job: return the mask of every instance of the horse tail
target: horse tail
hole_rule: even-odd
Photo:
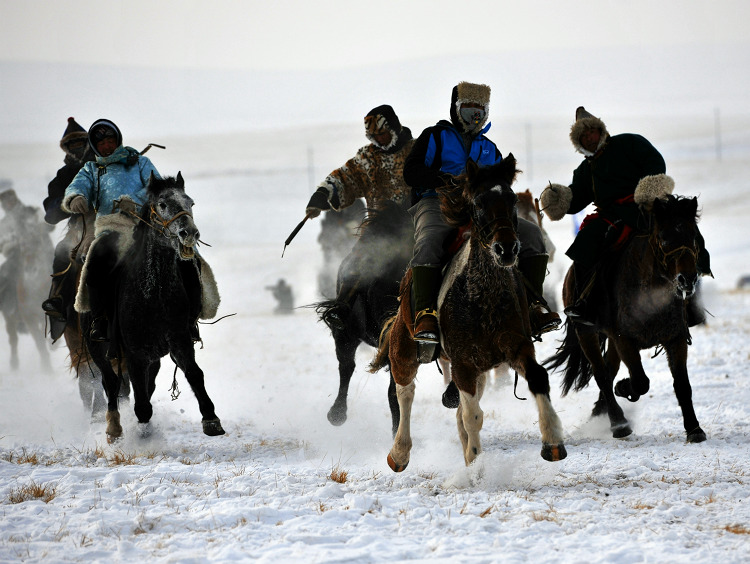
[[[564,326],[565,336],[562,343],[555,354],[543,361],[543,366],[553,371],[564,366],[563,380],[561,384],[562,396],[566,396],[570,390],[580,391],[588,385],[593,375],[590,364],[584,354],[575,331],[570,325],[569,321],[566,321]]]
[[[375,373],[381,369],[389,365],[389,351],[390,333],[397,315],[393,315],[384,322],[379,338],[379,345],[375,356],[368,367],[368,371],[371,373]]]
[[[331,312],[333,308],[338,306],[340,308],[345,303],[334,299],[314,303],[309,307],[314,307],[320,321],[324,322],[330,329],[333,329],[331,323]]]

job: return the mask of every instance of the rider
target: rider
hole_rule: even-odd
[[[589,113],[583,106],[577,108],[575,121],[571,128],[570,138],[574,148],[586,157],[573,174],[571,185],[550,184],[542,193],[540,198],[543,209],[552,221],[560,220],[564,215],[578,213],[591,203],[596,205],[596,213],[587,216],[566,255],[573,260],[575,296],[572,304],[563,311],[574,322],[585,325],[592,325],[596,314],[588,306],[587,300],[600,260],[626,232],[639,227],[640,211],[634,199],[634,195],[644,177],[649,177],[650,185],[658,185],[657,192],[671,191],[674,182],[666,175],[665,161],[657,149],[645,138],[637,134],[627,133],[610,136],[603,121]],[[711,275],[709,255],[705,248],[702,236],[698,232],[698,270],[703,275]],[[691,299],[688,310],[689,322],[692,326],[705,320],[703,309]]]
[[[67,126],[60,141],[60,147],[65,153],[64,166],[58,170],[56,176],[48,185],[48,197],[44,199],[45,221],[53,225],[68,219],[68,229],[65,235],[55,248],[53,263],[53,276],[49,298],[43,302],[42,307],[53,320],[65,321],[65,314],[68,303],[74,299],[74,276],[67,276],[72,272],[69,268],[71,258],[70,253],[81,234],[79,230],[74,228],[78,217],[63,211],[60,207],[67,187],[85,163],[94,160],[95,156],[88,142],[88,135],[85,129],[78,124],[73,117],[69,117]],[[59,333],[55,337],[54,321],[53,322],[53,339],[59,338]]]
[[[99,119],[93,123],[88,132],[89,143],[96,156],[95,161],[86,163],[66,189],[61,207],[64,212],[75,214],[85,214],[93,209],[98,220],[117,211],[116,204],[122,197],[128,197],[140,207],[146,200],[146,188],[151,174],[160,178],[159,173],[149,159],[130,147],[123,146],[121,131],[111,120]],[[107,340],[108,313],[113,302],[113,286],[110,275],[118,260],[118,241],[120,234],[116,231],[102,230],[90,248],[86,258],[86,282],[93,321],[90,332],[91,339],[95,341]]]
[[[453,88],[450,109],[450,121],[441,120],[435,125],[424,130],[416,141],[404,167],[404,179],[412,188],[412,213],[415,225],[415,246],[411,266],[415,319],[414,340],[427,345],[426,350],[433,351],[440,337],[436,310],[438,293],[442,280],[441,267],[445,257],[444,242],[453,229],[445,223],[440,210],[440,203],[436,189],[450,182],[453,176],[463,173],[469,158],[481,166],[489,166],[501,161],[502,157],[497,146],[484,135],[490,127],[488,120],[490,87],[486,85],[461,82]],[[529,297],[532,334],[537,335],[559,328],[560,319],[557,313],[549,311],[542,297],[548,257],[540,228],[530,221],[518,218],[518,236],[522,243],[518,266],[532,290]],[[420,362],[430,362],[431,354],[420,355]]]
[[[383,201],[389,200],[402,203],[409,197],[410,189],[403,179],[404,162],[414,143],[410,129],[401,124],[391,105],[381,105],[371,110],[364,119],[366,137],[371,143],[359,149],[354,157],[350,159],[341,167],[330,173],[313,194],[305,209],[308,217],[316,217],[324,210],[332,209],[338,211],[351,205],[358,198],[365,198],[367,209],[377,209]],[[343,328],[346,313],[351,307],[350,301],[355,293],[360,272],[351,271],[344,274],[339,294],[341,303],[330,310],[328,319],[336,327]]]

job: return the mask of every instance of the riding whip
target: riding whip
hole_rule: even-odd
[[[301,229],[307,220],[313,217],[308,213],[304,218],[295,228],[290,234],[286,240],[284,244],[284,248],[282,252],[282,259],[286,248],[288,246]]]
[[[166,147],[165,146],[154,143],[149,143],[140,153],[140,155],[144,155],[152,146],[157,147],[162,149],[166,149]]]

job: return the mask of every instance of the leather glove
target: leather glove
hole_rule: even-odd
[[[86,199],[83,196],[79,195],[70,200],[69,207],[72,213],[77,214],[86,214],[89,210],[89,205]]]
[[[321,186],[316,191],[311,197],[306,208],[306,214],[311,218],[318,217],[322,211],[331,209],[328,200],[328,193],[327,189]]]

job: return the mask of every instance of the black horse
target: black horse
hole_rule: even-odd
[[[398,308],[399,283],[404,274],[413,253],[414,239],[413,222],[404,204],[385,200],[377,210],[368,210],[368,217],[362,224],[358,241],[339,267],[336,299],[324,301],[315,305],[319,318],[328,325],[334,338],[336,354],[339,365],[339,388],[337,396],[327,415],[329,421],[334,425],[343,425],[347,416],[347,398],[350,381],[355,368],[355,353],[361,342],[377,349],[384,322],[395,314]],[[388,391],[388,400],[391,413],[393,434],[398,427],[399,410],[393,378],[391,376]],[[334,311],[338,314],[335,320],[332,315]]]
[[[663,346],[674,381],[674,390],[683,415],[687,441],[693,443],[705,441],[706,437],[697,420],[692,401],[692,393],[687,370],[687,352],[691,339],[688,326],[688,307],[698,307],[688,302],[695,300],[698,283],[697,257],[700,251],[697,241],[697,198],[685,198],[668,195],[665,200],[655,199],[650,213],[646,212],[649,228],[631,238],[624,248],[599,266],[595,287],[588,299],[597,305],[597,320],[594,326],[566,323],[566,335],[558,352],[544,362],[545,366],[556,368],[564,367],[563,396],[573,389],[578,391],[586,387],[593,376],[601,392],[591,416],[608,414],[613,437],[620,438],[630,435],[632,431],[614,395],[636,401],[649,390],[649,380],[641,364],[640,350]],[[574,279],[571,267],[564,283],[563,301],[566,306],[573,301]],[[631,376],[612,386],[622,360],[627,367]]]
[[[88,330],[85,337],[91,356],[103,375],[103,383],[108,400],[107,431],[108,440],[115,440],[122,435],[117,399],[120,382],[107,357],[117,356],[126,361],[133,391],[135,413],[140,424],[149,424],[153,411],[150,401],[155,389],[155,379],[160,367],[160,359],[168,354],[184,373],[199,403],[204,433],[211,436],[225,434],[204,385],[204,373],[196,363],[190,328],[195,319],[195,288],[199,286],[198,260],[194,250],[200,235],[192,216],[193,200],[185,193],[183,177],[179,172],[176,178],[157,179],[152,175],[147,188],[148,200],[142,207],[133,235],[133,244],[119,262],[112,277],[116,282],[114,309],[110,315],[110,342],[92,342]],[[91,313],[82,318],[83,327],[87,327]]]

